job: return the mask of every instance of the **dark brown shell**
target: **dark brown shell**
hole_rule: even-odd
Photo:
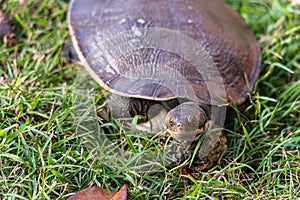
[[[102,86],[108,89],[113,93],[125,96],[161,100],[165,100],[179,97],[192,99],[202,102],[214,104],[212,99],[219,96],[220,100],[215,101],[215,104],[220,104],[230,100],[240,104],[246,99],[248,91],[254,84],[258,75],[261,59],[259,46],[249,28],[235,10],[221,0],[210,1],[204,0],[110,0],[72,0],[69,10],[69,25],[73,42],[81,60],[92,75]],[[175,53],[162,49],[148,48],[136,48],[107,61],[109,56],[100,51],[105,46],[108,53],[123,42],[124,38],[111,39],[120,32],[133,31],[137,29],[143,29],[142,33],[149,31],[157,30],[159,28],[176,31],[189,37],[196,41],[212,59],[222,78],[226,92],[226,99],[222,93],[220,83],[214,83],[215,75],[205,70],[200,71],[188,60]],[[185,48],[187,42],[180,39],[173,44]],[[158,77],[166,77],[169,69],[176,70],[176,74],[171,74],[170,77],[154,79]],[[209,58],[205,60],[206,53],[202,53],[199,59],[203,59],[203,63],[210,63]],[[167,43],[167,38],[160,36],[157,43]],[[142,65],[150,68],[143,67],[140,73],[137,69]],[[186,80],[180,83],[179,76]]]

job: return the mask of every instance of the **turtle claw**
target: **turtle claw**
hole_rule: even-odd
[[[215,162],[218,161],[221,156],[221,155],[227,148],[227,139],[223,131],[215,131],[207,135],[202,144],[198,153],[198,158],[195,160],[194,165],[196,170],[199,171],[212,167]]]

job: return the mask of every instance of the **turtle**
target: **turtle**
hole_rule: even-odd
[[[68,24],[73,44],[80,60],[93,78],[105,89],[112,93],[107,102],[115,117],[141,116],[141,124],[157,114],[148,114],[155,110],[164,110],[164,119],[159,119],[159,128],[164,129],[172,137],[184,143],[199,141],[199,136],[217,127],[222,127],[224,123],[224,107],[230,104],[242,105],[246,100],[249,92],[257,80],[261,63],[261,53],[259,44],[245,21],[236,10],[222,0],[207,1],[203,0],[114,0],[109,1],[101,0],[71,0],[68,12]],[[205,153],[200,149],[198,157],[202,159],[206,157],[207,162],[212,163],[217,160],[221,153],[226,147],[226,138],[223,131],[215,131],[217,137],[207,137],[203,142]]]

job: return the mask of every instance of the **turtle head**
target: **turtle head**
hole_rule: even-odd
[[[167,128],[168,133],[174,138],[178,140],[193,141],[197,135],[203,132],[205,124],[208,120],[207,114],[205,112],[200,106],[198,103],[192,102],[185,102],[172,109],[168,112],[165,120],[165,124]]]

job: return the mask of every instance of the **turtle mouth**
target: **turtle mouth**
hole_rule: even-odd
[[[173,130],[169,128],[168,127],[167,131],[170,135],[172,137],[177,140],[193,141],[197,139],[199,135],[201,135],[203,132],[203,128],[200,128],[192,131],[178,130],[177,129]]]

